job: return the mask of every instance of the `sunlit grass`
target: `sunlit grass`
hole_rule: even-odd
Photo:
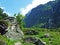
[[[38,30],[39,32],[39,34],[37,35],[24,35],[24,38],[32,36],[30,37],[36,37],[40,39],[45,42],[46,42],[46,45],[51,45],[49,44],[54,45],[59,45],[60,43],[60,32],[58,31],[48,31],[45,29],[40,29],[42,28],[36,29],[37,28],[34,29],[30,28],[32,29],[26,28],[25,29],[21,31],[25,32],[27,30]],[[23,40],[15,40],[13,41],[4,36],[1,36],[0,34],[0,40],[6,41],[5,42],[9,45],[14,45],[15,42],[21,42],[22,44],[23,45],[35,45],[33,44],[24,42]],[[51,37],[47,38],[41,38],[45,33],[49,33],[52,37],[51,39]],[[49,39],[53,40],[52,41],[52,43],[49,42]]]

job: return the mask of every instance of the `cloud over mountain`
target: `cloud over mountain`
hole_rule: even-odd
[[[32,3],[27,5],[25,8],[22,8],[20,9],[22,14],[24,15],[28,13],[31,9],[36,7],[41,4],[44,4],[50,1],[53,1],[51,0],[32,0]]]

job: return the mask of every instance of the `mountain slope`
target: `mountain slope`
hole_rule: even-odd
[[[59,25],[60,23],[59,18],[60,20],[60,14],[59,16],[60,12],[60,8],[59,10],[60,6],[60,1],[58,0],[54,0],[56,1],[51,1],[43,5],[42,4],[34,8],[27,14],[26,13],[26,18],[24,19],[25,23],[25,27],[35,27],[48,28],[55,28],[60,27]]]

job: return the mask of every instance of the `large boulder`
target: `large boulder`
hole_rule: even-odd
[[[7,38],[11,39],[12,40],[18,40],[24,37],[22,36],[24,35],[20,28],[19,27],[19,26],[15,18],[13,17],[8,17],[7,19],[9,23],[9,25],[7,29],[5,30],[9,31],[4,35],[8,37]]]
[[[46,43],[41,40],[34,37],[28,37],[24,39],[25,42],[32,43],[36,45],[45,45]]]

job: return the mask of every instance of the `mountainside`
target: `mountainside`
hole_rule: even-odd
[[[56,1],[51,1],[43,5],[43,4],[40,5],[34,8],[27,14],[26,13],[26,18],[24,19],[25,23],[25,27],[35,27],[48,28],[55,28],[60,27],[60,1],[58,0],[54,0]]]

